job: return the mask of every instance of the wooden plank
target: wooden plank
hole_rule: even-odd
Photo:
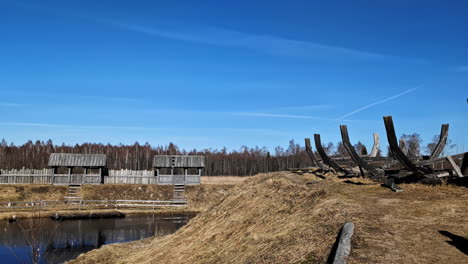
[[[355,174],[341,167],[327,155],[322,146],[321,141],[320,134],[314,134],[314,139],[316,148],[324,163],[334,169],[339,172],[342,172],[349,175]]]
[[[438,143],[437,144],[430,156],[430,159],[434,159],[439,157],[445,147],[447,141],[448,135],[449,124],[443,124],[441,127],[441,131]]]
[[[370,157],[377,157],[378,151],[380,146],[380,142],[379,135],[378,133],[373,133],[374,142],[371,153],[369,156]]]
[[[346,125],[340,125],[340,129],[342,138],[342,142],[344,147],[350,156],[353,161],[361,168],[363,168],[373,177],[380,177],[384,175],[384,171],[383,170],[379,171],[377,169],[366,162],[358,155],[355,149],[352,145],[349,139],[348,130]]]
[[[178,168],[205,168],[205,156],[197,156],[175,155],[155,155],[153,159],[153,168],[171,168],[173,167]]]
[[[392,116],[385,116],[383,117],[387,135],[387,137],[391,152],[394,158],[406,169],[411,171],[420,176],[424,176],[424,174],[429,174],[433,172],[431,169],[420,167],[419,168],[409,160],[409,159],[402,151],[399,147],[393,123]]]
[[[460,168],[460,171],[463,173],[461,174],[467,175],[468,173],[468,152],[467,152],[465,153],[464,153]]]
[[[346,258],[350,255],[351,251],[351,238],[353,234],[354,230],[354,225],[352,222],[348,222],[343,225],[343,226],[340,232],[338,243],[334,256],[332,264],[346,264]]]
[[[305,145],[306,151],[314,166],[318,166],[319,168],[324,169],[322,164],[316,159],[313,153],[312,146],[311,148],[310,138],[305,138]]]
[[[63,153],[52,153],[49,158],[48,166],[53,167],[59,166],[64,167],[106,167],[106,154],[85,154]]]
[[[396,185],[394,182],[395,179],[393,178],[388,177],[386,178],[385,179],[383,185],[387,187],[396,192],[402,192],[403,190],[403,189]]]
[[[457,176],[462,177],[463,177],[463,175],[461,171],[459,166],[456,164],[452,157],[453,156],[448,156],[446,157],[448,161],[449,161],[457,175]]]

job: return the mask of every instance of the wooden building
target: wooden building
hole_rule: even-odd
[[[52,153],[49,158],[48,166],[53,169],[52,175],[53,177],[53,184],[98,184],[102,183],[103,169],[106,169],[106,154],[82,154],[60,153]],[[57,174],[58,168],[68,168],[67,174]],[[82,173],[74,174],[74,168],[83,168]],[[94,173],[89,173],[90,169],[96,172]]]
[[[200,179],[202,170],[205,166],[205,156],[195,156],[173,155],[155,155],[153,161],[153,167],[155,170],[158,184],[178,184],[191,185],[200,184]],[[163,170],[169,171],[169,174],[162,174]],[[197,174],[188,174],[193,171],[197,171]]]

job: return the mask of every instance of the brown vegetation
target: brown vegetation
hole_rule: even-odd
[[[104,185],[83,185],[81,190],[82,200],[169,200],[173,198],[173,186],[169,185],[141,185],[119,184],[108,184]],[[67,186],[63,186],[45,185],[41,186],[29,185],[0,185],[0,202],[27,201],[56,200],[63,200],[67,193]],[[157,213],[194,212],[199,212],[205,210],[224,196],[234,186],[231,184],[212,184],[206,185],[187,186],[186,191],[186,197],[188,201],[188,208],[182,208],[158,209]],[[26,209],[5,209],[3,213],[0,213],[0,219],[7,219],[14,215],[21,217],[29,217],[33,215],[29,212],[32,208]],[[64,207],[44,208],[44,215],[48,216],[56,211],[65,212],[68,210],[77,210],[76,206],[73,208]],[[147,211],[153,214],[154,210],[147,210],[141,208],[136,212],[143,212]],[[118,210],[135,213],[135,211],[125,210]],[[95,208],[92,212],[98,211]],[[105,209],[100,210],[107,211]]]
[[[201,184],[237,184],[242,182],[247,179],[248,179],[248,177],[230,176],[202,176],[201,179]]]
[[[468,195],[466,188],[446,186],[401,185],[405,192],[397,193],[367,180],[351,180],[328,176],[325,181],[311,174],[300,175],[282,172],[255,176],[235,186],[221,198],[222,192],[218,190],[220,197],[210,208],[193,219],[175,234],[124,244],[109,245],[82,255],[71,263],[325,263],[340,228],[346,221],[353,221],[356,226],[349,263],[462,263],[467,257],[460,249],[446,242],[449,238],[444,235],[448,233],[467,237],[466,218]],[[197,199],[211,199],[209,195]]]
[[[41,185],[0,185],[0,202],[21,201],[29,201],[52,200],[63,200],[67,193],[67,186]]]

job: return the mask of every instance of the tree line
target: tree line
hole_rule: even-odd
[[[188,150],[182,149],[173,143],[163,146],[153,146],[148,143],[142,144],[136,142],[130,145],[120,144],[116,145],[96,143],[87,143],[72,145],[55,145],[52,140],[42,141],[29,141],[22,145],[16,145],[3,139],[0,143],[0,169],[18,169],[22,168],[39,169],[47,167],[48,160],[50,153],[72,153],[95,154],[107,154],[107,168],[115,169],[152,170],[153,155],[205,155],[205,163],[204,175],[210,176],[223,175],[244,176],[253,175],[259,173],[285,170],[289,168],[297,168],[313,166],[302,144],[297,144],[294,140],[290,140],[287,149],[277,146],[272,154],[266,147],[261,148],[257,147],[251,148],[244,146],[237,150],[228,151],[227,148],[218,149]],[[419,156],[421,152],[421,137],[417,134],[407,135],[403,134],[399,143],[405,142],[404,148],[409,156]],[[323,146],[329,156],[348,156],[341,142],[334,144],[330,142]],[[362,155],[368,155],[368,149],[359,141],[355,146],[358,153]],[[426,152],[430,152],[435,146],[439,136],[435,136],[432,141],[426,147]],[[454,148],[450,140],[447,147]],[[382,155],[380,149],[378,155]]]

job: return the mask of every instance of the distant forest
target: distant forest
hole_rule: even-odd
[[[148,142],[142,145],[137,142],[132,145],[117,145],[89,143],[77,144],[73,146],[65,145],[54,145],[52,140],[35,142],[31,141],[19,146],[9,143],[3,139],[0,143],[0,169],[19,169],[23,167],[33,169],[41,169],[47,167],[49,155],[54,152],[65,153],[107,154],[107,165],[109,169],[117,169],[148,170],[152,169],[152,160],[154,155],[175,154],[202,155],[206,157],[206,167],[203,174],[209,176],[225,175],[242,176],[253,175],[259,173],[285,170],[289,168],[297,168],[311,166],[311,162],[305,151],[304,143],[297,144],[294,140],[290,140],[287,150],[278,145],[272,154],[265,148],[243,146],[238,150],[229,151],[225,148],[221,149],[185,150],[172,143],[165,146],[151,146]],[[417,134],[407,135],[403,134],[400,141],[409,156],[419,156],[421,152],[421,137]],[[330,142],[323,147],[329,156],[347,156],[346,152],[340,141],[336,145]],[[369,150],[359,141],[355,146],[358,153],[365,156]],[[433,141],[425,146],[425,151],[430,153],[439,137],[434,135]],[[449,141],[446,150],[455,147]],[[378,155],[382,155],[380,149]]]

